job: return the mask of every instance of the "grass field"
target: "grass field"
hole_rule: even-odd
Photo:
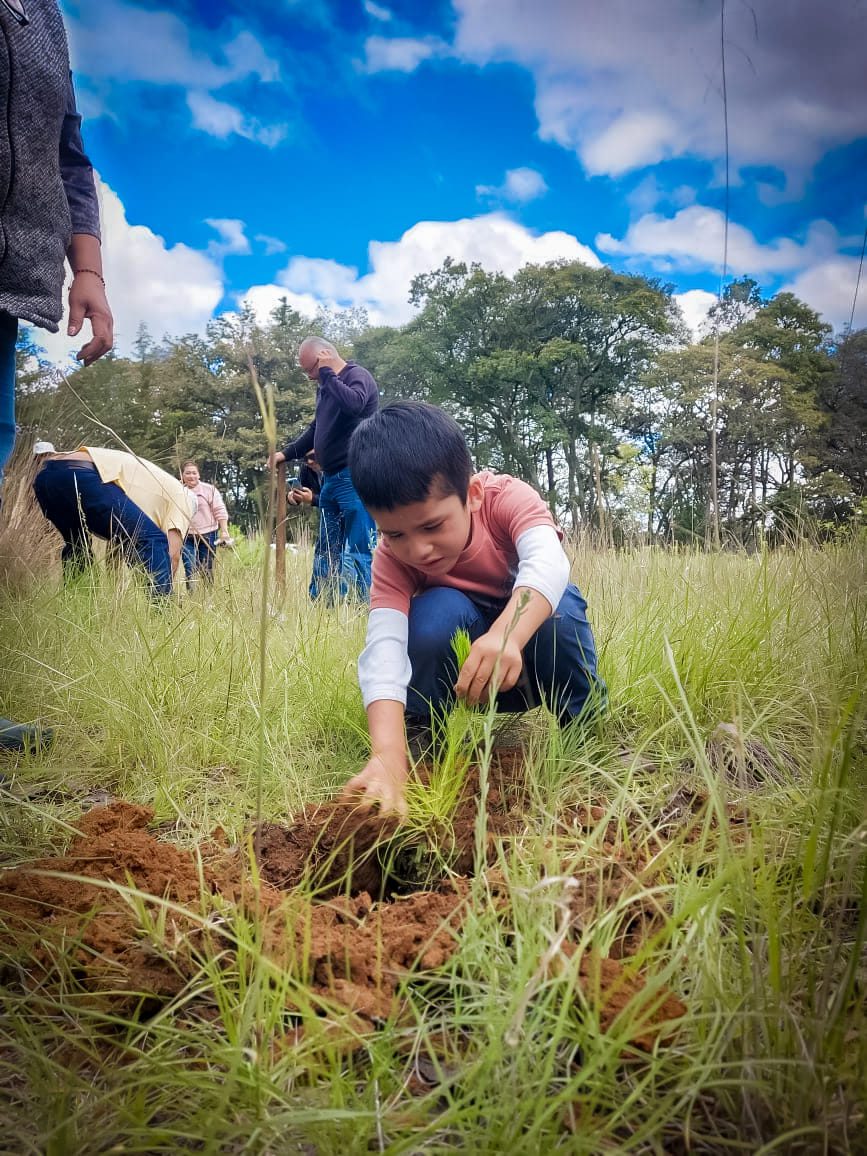
[[[263,604],[262,549],[252,544],[223,559],[216,586],[156,611],[126,575],[101,574],[64,590],[39,551],[0,588],[1,714],[53,724],[58,739],[43,755],[3,758],[0,900],[3,990],[0,1029],[0,1150],[18,1153],[211,1152],[790,1152],[865,1152],[865,992],[867,563],[858,548],[794,549],[765,555],[576,551],[572,573],[587,596],[611,698],[608,717],[581,735],[563,735],[542,716],[525,721],[519,754],[504,762],[492,717],[477,718],[451,745],[449,766],[415,791],[410,829],[382,837],[428,873],[379,905],[356,895],[351,873],[280,875],[274,855],[318,822],[309,805],[325,801],[365,760],[367,734],[354,671],[365,628],[362,610],[312,607],[306,599],[307,556],[289,558],[288,592]],[[97,806],[70,850],[82,812],[111,797],[154,809],[102,824]],[[454,876],[457,817],[473,829],[467,875]]]

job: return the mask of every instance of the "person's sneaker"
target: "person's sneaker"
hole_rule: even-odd
[[[0,750],[20,752],[37,750],[50,744],[53,739],[53,732],[50,728],[37,724],[16,724],[9,719],[0,718]]]
[[[503,714],[499,715],[493,730],[492,741],[493,750],[500,751],[526,748],[532,731],[533,723],[527,712]]]
[[[409,754],[414,761],[418,761],[430,756],[433,745],[433,738],[431,726],[429,720],[425,718],[412,716],[406,716],[405,721],[406,741]]]

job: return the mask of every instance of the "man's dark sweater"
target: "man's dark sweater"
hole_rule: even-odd
[[[283,447],[282,452],[287,460],[303,457],[313,447],[316,452],[316,458],[325,474],[335,474],[346,467],[349,439],[359,423],[376,412],[379,404],[379,394],[376,381],[368,371],[353,361],[348,361],[337,375],[328,367],[320,368],[314,421],[300,436]]]

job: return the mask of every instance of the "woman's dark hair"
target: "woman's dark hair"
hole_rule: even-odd
[[[414,401],[396,401],[385,406],[374,415],[360,423],[354,432],[349,445],[348,462],[353,484],[366,507],[387,510],[427,500],[435,484],[438,496],[445,497],[455,494],[465,503],[473,465],[463,433],[455,421],[441,409],[427,403]]]
[[[188,460],[182,463],[181,470],[181,474],[185,471],[188,466],[192,466],[198,470],[199,468],[197,462],[193,460]]]

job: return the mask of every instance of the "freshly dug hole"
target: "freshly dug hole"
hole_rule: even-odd
[[[289,825],[262,823],[253,833],[253,844],[262,878],[283,891],[305,884],[321,899],[342,893],[353,897],[365,891],[377,900],[433,886],[448,874],[471,875],[475,869],[475,838],[480,792],[478,766],[470,767],[451,821],[436,822],[424,830],[401,825],[395,817],[345,803],[331,802],[304,809]],[[492,761],[487,803],[488,864],[496,855],[496,839],[519,831],[525,795],[522,751],[502,751]]]

